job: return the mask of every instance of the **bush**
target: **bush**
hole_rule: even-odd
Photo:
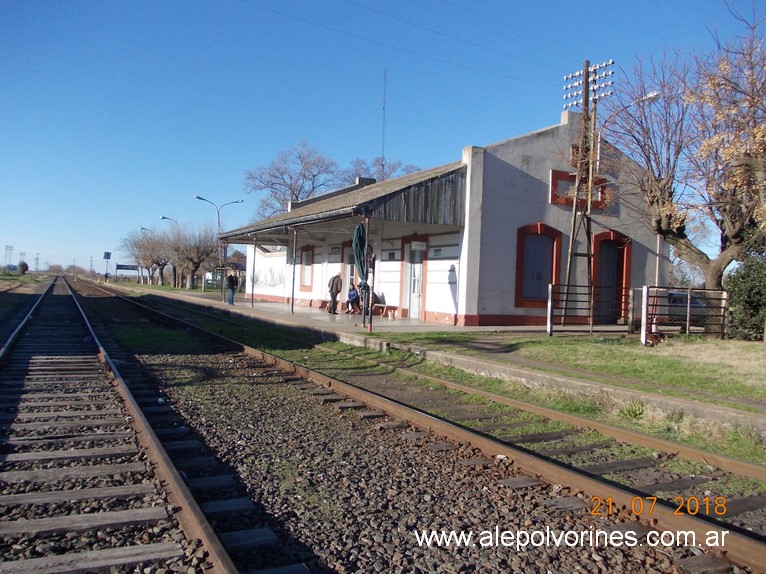
[[[747,255],[738,267],[725,279],[724,286],[730,293],[730,316],[727,333],[730,338],[749,340],[762,340],[764,335],[764,325],[766,321],[766,253],[756,252]]]

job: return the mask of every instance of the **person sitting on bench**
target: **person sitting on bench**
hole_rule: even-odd
[[[360,303],[360,295],[358,291],[353,283],[351,283],[347,294],[347,303],[346,301],[347,308],[346,313],[361,314]]]

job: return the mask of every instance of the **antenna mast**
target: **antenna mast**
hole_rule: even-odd
[[[381,153],[381,175],[385,178],[385,148],[386,126],[386,99],[387,77],[387,70],[384,70],[383,79],[382,108],[382,130]]]

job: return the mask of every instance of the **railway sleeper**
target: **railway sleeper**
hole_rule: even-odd
[[[128,424],[124,417],[120,418],[115,417],[89,421],[81,420],[55,421],[28,423],[22,423],[14,421],[10,423],[9,428],[12,430],[38,431],[46,434],[56,430],[65,429],[88,429],[118,427],[126,427]]]
[[[219,466],[219,462],[212,456],[197,456],[189,459],[184,458],[174,461],[175,466],[180,470],[186,473],[198,473],[215,469]]]
[[[74,411],[57,410],[41,412],[20,412],[8,414],[0,414],[0,423],[19,421],[47,419],[63,419],[78,418],[100,416],[116,416],[124,414],[120,409],[92,409],[94,410]]]
[[[192,431],[187,427],[183,425],[179,426],[158,427],[153,429],[155,433],[161,441],[174,439],[176,440],[190,435]]]
[[[133,473],[143,473],[147,471],[146,464],[142,462],[135,462],[131,463],[90,465],[86,466],[79,466],[50,469],[44,469],[0,472],[0,482],[15,483],[27,482],[32,483],[53,483],[58,481],[85,478],[92,478],[101,476],[118,475]]]
[[[60,490],[9,495],[0,495],[0,506],[6,507],[36,504],[44,504],[60,502],[68,502],[88,500],[98,500],[108,498],[128,498],[148,495],[155,491],[155,487],[149,483],[137,483],[126,485],[108,487]]]
[[[581,467],[581,470],[596,475],[601,475],[612,472],[621,472],[641,469],[656,466],[660,461],[654,458],[643,457],[634,459],[620,460],[605,462]]]
[[[179,544],[171,543],[151,543],[110,549],[50,556],[10,562],[0,563],[0,574],[54,574],[96,571],[113,567],[128,567],[147,562],[160,562],[183,558],[183,550]]]
[[[58,460],[66,460],[87,459],[120,456],[132,456],[138,454],[138,449],[132,445],[121,445],[112,447],[77,449],[70,449],[58,451],[38,451],[22,453],[15,453],[4,455],[0,455],[0,461],[5,462],[20,462],[33,461],[44,462]]]
[[[25,409],[51,409],[59,407],[76,407],[84,405],[110,405],[114,404],[114,400],[106,398],[100,399],[84,397],[74,398],[66,400],[47,400],[41,401],[37,397],[22,395],[13,401],[0,401],[0,408],[8,411],[21,412]]]
[[[291,565],[254,571],[248,571],[247,574],[310,574],[311,570],[304,564],[295,564]]]
[[[257,549],[279,545],[279,540],[275,533],[269,528],[261,527],[221,533],[219,537],[224,546],[230,553],[237,554],[242,554]]]
[[[187,485],[196,493],[215,492],[222,490],[233,489],[238,484],[235,478],[229,474],[224,474],[222,475],[215,475],[196,478],[191,478],[186,480]]]
[[[237,497],[233,498],[228,498],[212,500],[200,504],[200,507],[207,516],[213,516],[222,514],[245,513],[252,513],[256,511],[256,507],[250,498],[246,497]]]
[[[144,525],[157,523],[168,518],[167,510],[163,507],[151,507],[117,511],[101,512],[89,514],[73,514],[48,518],[30,519],[20,519],[9,522],[0,522],[0,536],[35,535],[39,536],[60,533],[84,531],[99,528],[118,528],[131,525]]]
[[[43,436],[31,436],[6,438],[0,439],[0,447],[6,447],[43,446],[58,444],[63,441],[74,442],[103,442],[125,440],[135,437],[133,433],[129,431],[104,431],[106,432],[74,433],[61,433],[57,434],[47,433]]]
[[[189,440],[175,441],[170,441],[163,443],[163,447],[171,456],[183,452],[202,451],[204,446],[202,442],[197,439],[187,439]]]
[[[145,418],[149,421],[152,426],[165,426],[178,424],[178,423],[183,421],[174,409],[168,407],[168,410],[148,413],[144,413]]]

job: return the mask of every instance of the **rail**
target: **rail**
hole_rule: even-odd
[[[3,344],[2,348],[0,348],[0,365],[4,362],[24,328],[34,315],[35,312],[48,293],[52,291],[56,282],[56,277],[54,277],[45,290],[38,298],[30,310],[18,326]]]
[[[208,558],[213,565],[212,573],[221,574],[232,574],[238,571],[189,489],[171,461],[163,447],[128,388],[116,365],[109,357],[69,284],[65,279],[66,285],[72,295],[79,312],[88,331],[98,349],[101,358],[113,374],[116,388],[140,431],[138,437],[155,467],[155,472],[165,485],[165,490],[170,502],[177,510],[175,516],[188,538],[201,540],[204,548],[208,553]]]

